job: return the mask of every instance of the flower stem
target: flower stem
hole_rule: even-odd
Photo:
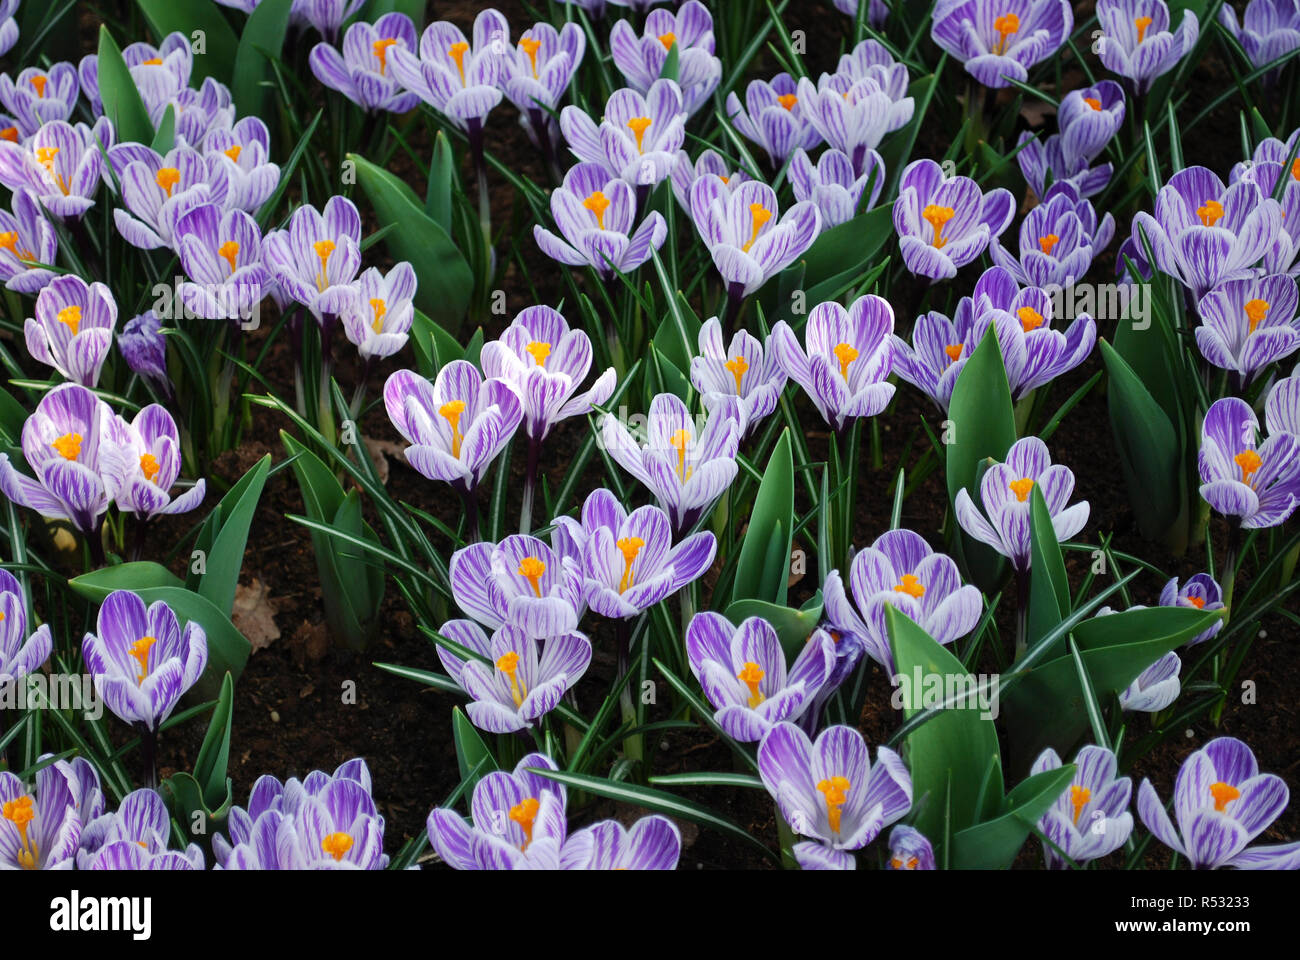
[[[106,566],[106,557],[103,544],[102,533],[102,525],[96,524],[93,530],[86,534],[86,541],[90,552],[93,569],[98,569]]]
[[[617,639],[618,675],[626,678],[620,693],[620,708],[623,721],[633,726],[637,725],[637,713],[632,693],[633,679],[630,674],[631,656],[632,622],[627,618],[621,618],[615,622]],[[642,735],[638,734],[623,739],[624,756],[640,765],[644,756]]]
[[[467,488],[457,487],[461,496],[465,511],[466,539],[467,544],[479,542],[480,538],[479,514],[477,502],[473,491]]]
[[[1030,578],[1028,570],[1021,571],[1017,570],[1015,574],[1017,594],[1016,623],[1015,660],[1019,660],[1027,650],[1027,624],[1030,589]]]
[[[738,282],[730,282],[727,289],[727,299],[724,312],[723,328],[733,332],[738,329],[739,320],[744,298],[744,285]]]
[[[491,212],[487,178],[487,172],[484,154],[484,139],[481,119],[471,117],[467,122],[467,134],[478,182],[479,206],[479,218],[486,251],[491,251]]]
[[[145,727],[141,735],[141,757],[143,781],[143,786],[149,789],[156,790],[158,785],[157,776],[156,753],[157,743],[157,731]]]
[[[522,499],[520,525],[520,535],[526,535],[531,533],[531,525],[533,504],[541,449],[541,440],[530,435],[528,439],[528,447],[526,469]]]

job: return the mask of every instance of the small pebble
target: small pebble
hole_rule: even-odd
[[[277,710],[272,710],[270,713],[270,718],[273,723],[280,723],[280,716]]]

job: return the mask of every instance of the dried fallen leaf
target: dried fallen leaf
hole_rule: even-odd
[[[390,457],[400,461],[403,457],[403,446],[395,442],[371,437],[364,437],[364,442],[370,457],[375,465],[377,475],[381,484],[386,484],[389,473],[389,465],[388,461]]]
[[[280,637],[281,633],[273,618],[276,612],[275,600],[269,596],[269,588],[258,579],[254,578],[249,585],[239,584],[236,589],[231,618],[233,625],[248,639],[253,653],[265,648]]]

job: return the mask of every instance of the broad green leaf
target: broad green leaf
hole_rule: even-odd
[[[276,112],[270,106],[274,77],[271,61],[281,55],[289,22],[293,0],[262,0],[249,16],[239,37],[231,86],[233,102],[241,116],[254,115],[266,119],[269,127]]]
[[[194,777],[202,788],[204,798],[210,809],[221,805],[229,796],[230,782],[227,776],[234,690],[232,676],[227,672],[223,679],[218,699],[194,767]]]
[[[818,590],[801,608],[797,609],[756,599],[738,599],[727,607],[724,613],[725,618],[737,625],[749,617],[759,616],[768,621],[775,629],[788,659],[796,657],[820,622],[823,610],[822,592]]]
[[[175,136],[175,111],[173,105],[168,104],[151,144],[151,150],[163,156],[173,148]]]
[[[907,94],[915,101],[914,115],[907,125],[889,136],[881,145],[880,152],[889,180],[882,197],[895,197],[902,173],[911,157],[911,152],[922,123],[927,116],[930,102],[938,85],[938,72],[912,81]]]
[[[959,831],[953,836],[952,865],[954,869],[1009,869],[1034,826],[1072,781],[1076,768],[1072,763],[1056,769],[1045,771],[1026,779],[1005,797],[1002,815]]]
[[[786,600],[794,521],[794,475],[790,436],[787,426],[775,444],[758,490],[740,552],[732,593],[733,602],[746,599],[766,601],[783,607]]]
[[[173,32],[179,32],[190,41],[193,52],[193,73],[198,82],[209,76],[228,85],[231,81],[238,43],[238,39],[218,5],[207,0],[137,0],[138,5],[144,14],[159,42]]]
[[[1051,517],[1039,486],[1035,485],[1031,491],[1030,535],[1031,554],[1029,605],[1027,620],[1027,643],[1031,646],[1069,615],[1070,599],[1068,580],[1060,547],[1051,523]]]
[[[118,142],[151,143],[156,134],[130,72],[123,59],[120,49],[105,25],[101,24],[97,54],[99,90],[103,106],[103,114],[112,122]]]
[[[145,588],[163,586],[184,588],[184,583],[167,569],[159,564],[148,561],[134,561],[101,568],[82,575],[70,581],[69,585],[81,595],[97,603],[101,603],[111,593],[117,590],[138,591]]]
[[[197,779],[189,772],[179,772],[162,781],[160,787],[175,820],[179,823],[188,825],[194,822],[194,814],[203,813],[204,824],[210,835],[223,828],[233,801],[231,781],[227,780],[224,786],[224,795],[219,804],[211,805]]]
[[[459,769],[462,780],[472,777],[472,782],[467,785],[466,790],[472,790],[474,785],[484,774],[500,769],[492,753],[477,730],[460,707],[456,705],[452,712],[452,728]]]
[[[198,592],[228,615],[232,608],[250,528],[270,468],[271,456],[267,453],[223,499],[218,507],[220,520],[206,558],[206,571],[199,580]]]
[[[445,132],[438,131],[435,138],[428,180],[425,205],[425,213],[449,235],[452,229],[453,215],[452,193],[455,182],[455,159]]]

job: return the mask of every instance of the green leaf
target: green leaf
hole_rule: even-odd
[[[761,600],[785,606],[794,523],[794,473],[789,428],[785,427],[774,447],[758,490],[740,552],[732,594],[733,602],[746,599]]]
[[[928,107],[938,84],[938,70],[933,74],[913,80],[909,87],[908,94],[915,103],[913,117],[906,126],[888,137],[882,145],[880,151],[889,180],[882,197],[895,197],[902,173],[906,167],[922,123],[928,115]]]
[[[1004,812],[999,816],[957,832],[953,838],[952,865],[955,869],[1009,869],[1036,824],[1071,782],[1076,769],[1073,763],[1059,768],[1042,772],[1026,779],[1008,794],[1003,803]]]
[[[452,715],[453,735],[461,779],[474,778],[466,787],[470,791],[482,775],[500,769],[495,759],[480,734],[459,706],[453,708]],[[480,771],[475,775],[475,770]]]
[[[231,87],[233,101],[240,116],[252,115],[268,118],[275,116],[270,104],[273,91],[272,85],[274,78],[271,61],[281,55],[288,27],[293,0],[262,0],[249,16],[238,41]]]
[[[734,601],[725,610],[724,617],[737,625],[747,618],[757,616],[767,620],[775,629],[788,658],[793,659],[803,648],[810,635],[820,622],[823,610],[822,592],[818,590],[801,608],[797,609],[756,599],[742,599]]]
[[[198,592],[228,616],[232,608],[250,528],[270,468],[271,456],[267,454],[253,466],[225,496],[216,509],[219,518],[211,544],[207,550],[206,569],[199,582]]]
[[[449,235],[451,234],[453,218],[452,192],[455,181],[455,159],[448,138],[441,129],[436,135],[430,165],[425,205],[425,213]]]
[[[209,76],[228,85],[231,81],[231,70],[234,64],[238,43],[237,37],[217,5],[206,0],[136,0],[160,43],[169,33],[178,32],[190,39],[192,48],[200,41],[194,34],[200,33],[203,46],[203,53],[196,52],[193,57],[193,73],[198,82]]]
[[[418,279],[416,306],[441,326],[454,333],[458,331],[469,304],[474,284],[473,275],[464,257],[444,228],[429,217],[409,187],[394,175],[355,154],[347,155],[356,165],[358,181],[372,204],[380,226],[397,225],[385,238],[385,245],[394,259],[410,261]]]
[[[233,802],[230,780],[225,783],[225,794],[220,803],[210,805],[198,780],[191,773],[179,772],[161,782],[161,789],[175,820],[179,823],[187,826],[195,821],[194,814],[199,812],[203,814],[204,825],[209,834],[218,830],[223,826]]]
[[[1051,517],[1039,486],[1035,484],[1031,491],[1030,538],[1031,553],[1029,605],[1027,620],[1027,644],[1032,645],[1043,637],[1070,613],[1070,596],[1068,580],[1061,550],[1051,523]]]
[[[171,150],[174,144],[175,112],[173,105],[168,104],[151,144],[151,149],[160,155],[164,155]]]
[[[68,583],[78,594],[100,604],[111,593],[117,590],[139,591],[144,588],[165,586],[184,589],[184,583],[167,569],[159,564],[148,561],[138,561],[119,564],[98,569],[75,578]]]
[[[841,289],[868,271],[888,239],[893,236],[892,219],[892,202],[859,214],[848,221],[823,231],[801,259],[804,272],[805,312],[792,316],[791,303],[774,304],[773,315],[801,325],[807,309],[836,295]]]
[[[233,679],[228,671],[224,676],[219,697],[195,763],[194,775],[202,790],[203,796],[209,808],[218,807],[229,797],[230,781],[227,774],[233,703]]]
[[[27,410],[6,390],[0,388],[0,435],[8,445],[18,445],[21,441],[22,430],[27,418]]]
[[[97,54],[99,91],[103,105],[103,113],[113,124],[118,142],[150,143],[154,140],[155,132],[134,81],[123,59],[120,49],[105,26],[101,24]]]

